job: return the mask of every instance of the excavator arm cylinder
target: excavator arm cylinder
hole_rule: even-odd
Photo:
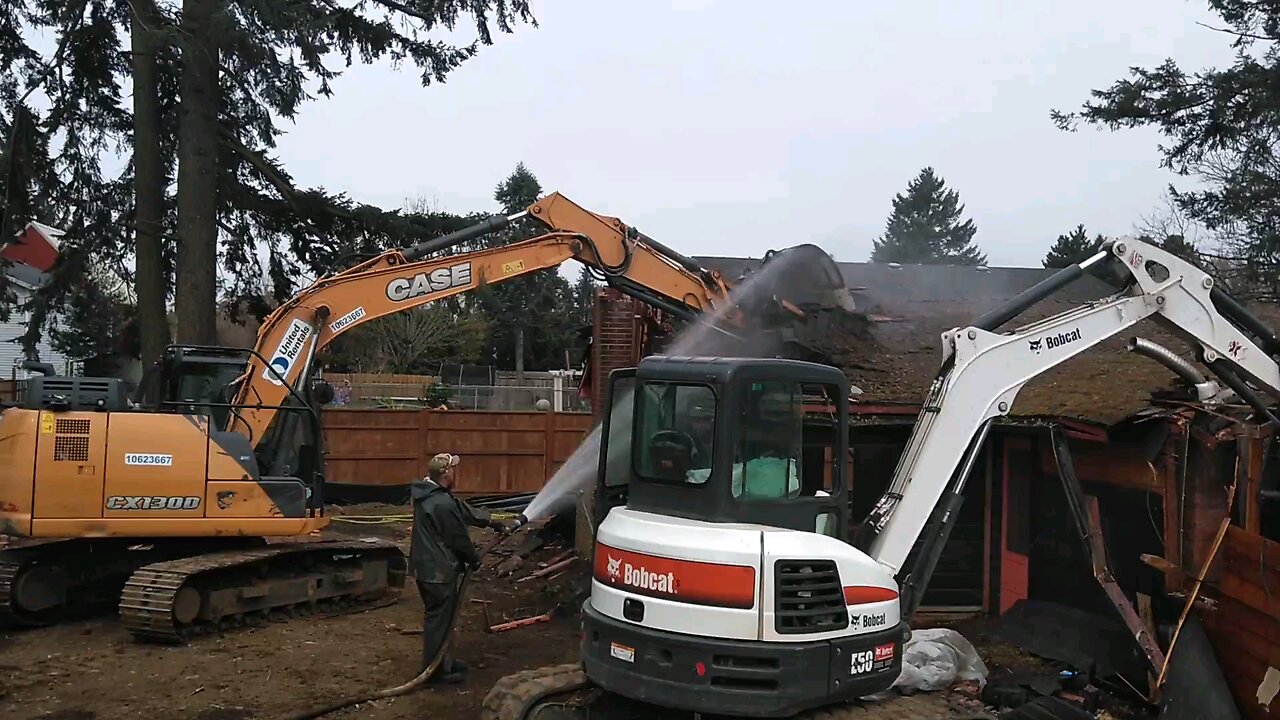
[[[423,258],[432,253],[454,247],[459,244],[483,236],[501,229],[507,226],[515,216],[494,215],[478,223],[410,247],[400,252],[406,260],[415,261]]]

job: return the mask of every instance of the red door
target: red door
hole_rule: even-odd
[[[1029,437],[1005,436],[1002,481],[1002,532],[999,607],[1002,614],[1019,600],[1027,598],[1030,539],[1030,485],[1034,476],[1034,445]]]

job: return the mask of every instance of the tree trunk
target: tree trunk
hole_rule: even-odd
[[[154,28],[159,24],[152,0],[135,0],[131,4],[131,39],[133,82],[136,254],[135,288],[138,306],[137,315],[143,368],[149,368],[162,354],[170,339],[166,308],[167,292],[162,241],[165,182],[158,103],[158,77]]]
[[[514,354],[517,385],[523,386],[525,378],[524,371],[524,327],[521,325],[516,327]]]
[[[176,261],[175,302],[178,342],[194,344],[217,344],[216,313],[218,171],[218,118],[220,103],[217,50],[211,25],[215,15],[221,11],[222,0],[184,0],[182,14],[183,45],[178,140],[177,234],[179,243]]]

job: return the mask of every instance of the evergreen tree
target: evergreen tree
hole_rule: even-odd
[[[329,97],[342,63],[408,59],[420,70],[423,85],[440,81],[492,40],[491,25],[510,33],[516,20],[534,22],[526,0],[371,0],[355,4],[313,0],[285,3],[274,0],[86,0],[58,3],[41,0],[4,0],[0,10],[0,128],[0,168],[14,164],[12,119],[28,94],[40,87],[48,97],[48,108],[34,116],[22,153],[27,203],[5,202],[6,224],[20,224],[34,218],[67,230],[64,260],[49,288],[37,296],[31,336],[38,339],[46,309],[57,309],[77,287],[78,255],[111,260],[138,259],[137,290],[149,308],[138,315],[155,332],[143,332],[148,349],[164,344],[153,311],[172,286],[168,276],[176,260],[180,266],[179,335],[207,337],[216,290],[259,315],[267,310],[259,289],[267,284],[277,302],[293,294],[302,278],[330,272],[341,258],[419,241],[459,227],[452,217],[406,214],[359,204],[322,188],[300,188],[271,155],[281,131],[277,122],[294,120],[313,92]],[[452,45],[436,36],[466,18],[473,19],[479,38],[467,45]],[[111,176],[101,162],[120,148],[130,161],[123,172]],[[57,39],[53,54],[41,54],[26,39],[44,34]],[[133,85],[133,101],[126,106],[121,88],[126,80]],[[0,198],[14,184],[0,172]],[[258,261],[262,249],[269,260],[265,268]],[[177,176],[177,195],[168,190]]]
[[[1044,268],[1064,268],[1092,257],[1100,250],[1105,239],[1100,233],[1090,240],[1083,224],[1079,224],[1070,234],[1059,235],[1042,262]]]
[[[523,370],[544,370],[564,367],[564,351],[575,346],[572,288],[557,268],[548,268],[478,289],[476,296],[487,316],[494,320],[490,324],[489,353],[493,363],[504,369],[517,368],[517,346],[523,347]],[[509,215],[522,211],[541,197],[543,190],[535,175],[522,163],[518,163],[512,173],[495,187],[494,198],[504,213]],[[528,218],[504,230],[483,238],[476,246],[495,247],[529,239],[544,232],[544,228]]]
[[[579,275],[573,289],[573,305],[575,321],[583,325],[591,325],[593,321],[593,312],[595,293],[596,289],[599,285],[590,269],[584,266],[580,270]]]
[[[1280,4],[1262,0],[1208,0],[1207,5],[1223,19],[1223,34],[1237,50],[1229,66],[1189,70],[1171,58],[1154,67],[1129,69],[1129,77],[1092,92],[1092,98],[1077,112],[1052,111],[1052,118],[1060,128],[1073,132],[1080,122],[1112,130],[1152,126],[1168,140],[1160,145],[1163,166],[1179,174],[1199,178],[1198,189],[1170,189],[1179,210],[1214,234],[1222,245],[1221,252],[1240,276],[1233,284],[1233,293],[1245,296],[1280,297],[1280,148],[1274,140],[1280,131],[1280,85],[1274,80],[1280,73]]]
[[[986,256],[971,242],[978,229],[971,219],[960,221],[965,208],[956,191],[947,187],[944,180],[927,166],[908,185],[906,194],[896,194],[884,236],[875,240],[870,261],[880,263],[896,262],[903,263],[975,265],[985,264]]]

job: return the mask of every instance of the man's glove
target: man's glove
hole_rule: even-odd
[[[497,521],[494,522],[494,527],[499,530],[499,532],[505,535],[509,534],[519,528],[521,524],[517,519],[508,519],[507,520]]]

